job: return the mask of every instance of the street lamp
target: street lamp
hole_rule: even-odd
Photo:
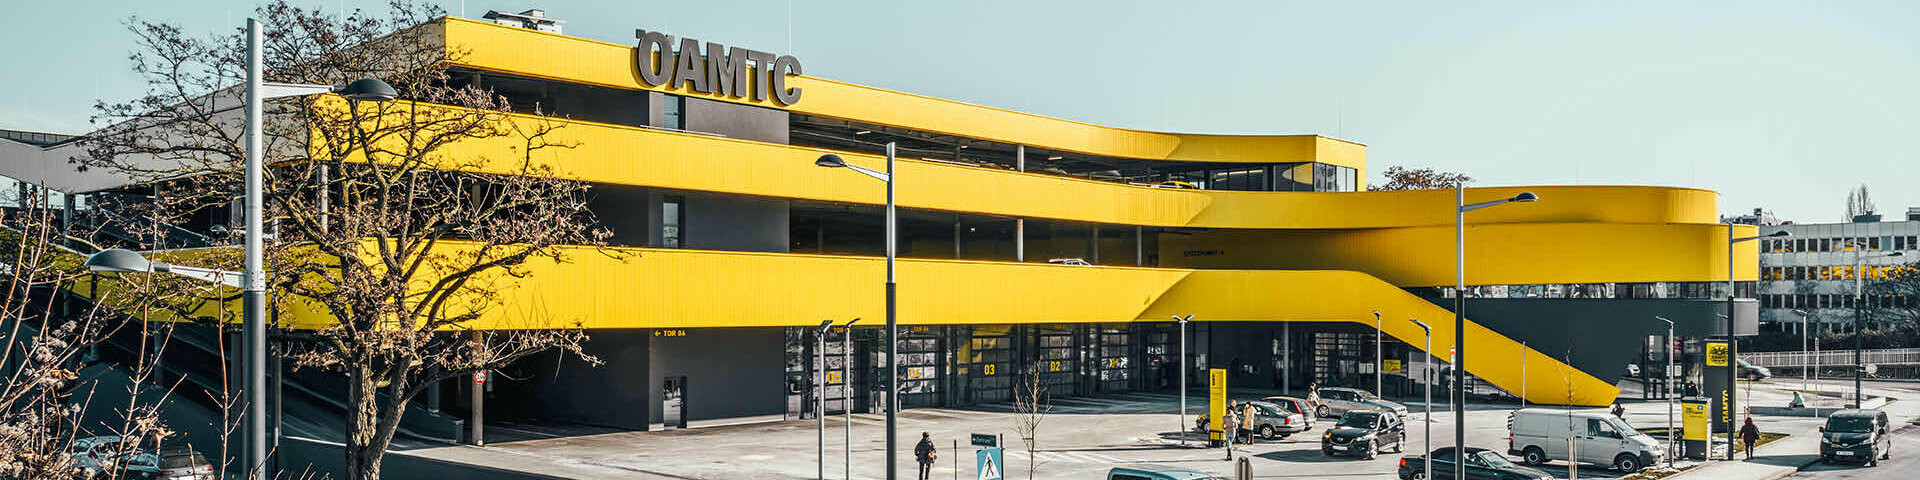
[[[241,288],[244,284],[240,281],[242,274],[238,272],[174,265],[150,261],[140,254],[129,250],[116,248],[101,251],[91,255],[83,263],[90,271],[106,273],[171,273],[235,288]]]
[[[824,480],[824,440],[825,418],[825,394],[826,382],[825,371],[826,367],[824,351],[826,336],[833,325],[833,320],[825,320],[820,323],[816,330],[816,380],[818,387],[815,391],[816,403],[817,435],[817,460],[818,480]]]
[[[885,396],[886,422],[885,436],[886,454],[886,479],[891,480],[896,479],[897,447],[896,437],[899,382],[898,360],[896,355],[898,338],[896,310],[896,292],[895,273],[897,233],[896,226],[895,188],[892,175],[896,151],[896,142],[888,142],[885,147],[886,171],[881,172],[847,163],[838,155],[826,154],[817,158],[815,164],[820,167],[849,169],[886,183],[885,227],[886,245],[885,320],[885,368],[888,372],[887,391]]]
[[[1374,367],[1376,374],[1376,387],[1374,391],[1375,395],[1384,395],[1383,386],[1383,344],[1381,326],[1381,313],[1376,310],[1371,312],[1376,320],[1376,331],[1375,340],[1376,360]]]
[[[1865,274],[1862,270],[1862,258],[1889,258],[1902,256],[1904,252],[1896,251],[1889,253],[1873,255],[1861,255],[1866,246],[1858,241],[1852,241],[1854,254],[1854,263],[1853,274],[1855,278],[1856,294],[1855,298],[1854,357],[1855,363],[1853,367],[1855,390],[1854,401],[1854,408],[1863,408],[1862,397],[1862,372],[1864,365],[1862,357],[1865,297],[1863,285]]]
[[[1810,390],[1811,385],[1808,381],[1809,369],[1806,357],[1808,338],[1807,329],[1811,314],[1803,309],[1794,309],[1793,313],[1800,315],[1802,319],[1802,335],[1803,347],[1801,353],[1802,358],[1803,390]],[[1817,333],[1812,336],[1813,353],[1811,378],[1818,381],[1818,370],[1820,362],[1819,353],[1820,348],[1819,341],[1819,334]]]
[[[1510,198],[1469,204],[1464,201],[1464,185],[1456,186],[1456,273],[1454,343],[1455,379],[1452,396],[1454,413],[1456,418],[1455,437],[1457,447],[1464,448],[1465,422],[1465,391],[1460,380],[1464,380],[1466,297],[1464,286],[1464,213],[1508,203],[1524,203],[1538,201],[1538,196],[1530,192],[1523,192]],[[1455,479],[1465,480],[1465,454],[1456,455]]]
[[[1177,321],[1179,342],[1178,384],[1180,404],[1179,409],[1179,423],[1177,431],[1180,436],[1181,446],[1185,448],[1187,433],[1185,419],[1187,408],[1186,398],[1187,394],[1186,378],[1187,374],[1186,329],[1187,325],[1194,315],[1190,314],[1184,317],[1178,316],[1171,316]]]
[[[840,394],[843,409],[844,479],[851,480],[851,409],[850,380],[851,344],[852,326],[862,319],[855,318],[843,324],[842,379]]]
[[[1431,414],[1432,410],[1431,397],[1432,384],[1435,380],[1432,373],[1436,370],[1433,363],[1431,327],[1416,319],[1408,319],[1422,329],[1425,341],[1426,368],[1423,368],[1424,397],[1425,437],[1423,441],[1423,470],[1428,478],[1432,478],[1432,454],[1433,450],[1431,446],[1432,421]],[[1463,450],[1456,449],[1456,456]],[[1457,422],[1464,419],[1456,419]]]
[[[1666,353],[1666,364],[1661,376],[1662,382],[1665,392],[1667,408],[1667,458],[1669,462],[1669,468],[1673,468],[1676,454],[1674,428],[1674,413],[1672,381],[1672,374],[1674,358],[1673,350],[1675,331],[1675,322],[1662,316],[1654,316],[1655,319],[1665,322],[1668,327],[1666,343],[1663,349]]]
[[[1725,372],[1726,378],[1728,404],[1724,406],[1726,412],[1738,412],[1738,398],[1731,392],[1735,389],[1738,377],[1737,366],[1738,351],[1735,339],[1734,325],[1736,290],[1734,271],[1735,262],[1733,252],[1734,246],[1740,243],[1769,238],[1787,237],[1792,234],[1784,229],[1768,235],[1734,238],[1734,225],[1729,222],[1727,232],[1727,281],[1728,287],[1725,319],[1727,319],[1725,333],[1728,350],[1728,359]],[[1736,430],[1733,419],[1738,415],[1730,413],[1722,416],[1726,421],[1726,433],[1728,445],[1734,445]],[[1733,460],[1734,456],[1733,448],[1726,449],[1727,460]]]

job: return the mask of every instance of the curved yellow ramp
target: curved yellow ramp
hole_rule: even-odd
[[[1418,319],[1433,327],[1433,354],[1444,359],[1454,342],[1454,315],[1450,311],[1364,273],[1348,271],[1211,271],[1192,271],[1138,316],[1139,321],[1159,321],[1173,315],[1195,314],[1197,321],[1256,321],[1351,322],[1373,326],[1372,311],[1381,311],[1383,332],[1418,349],[1425,345],[1422,330],[1408,319]],[[1496,386],[1517,394],[1523,391],[1529,403],[1598,406],[1612,403],[1620,389],[1550,356],[1527,348],[1518,342],[1468,320],[1466,371]]]

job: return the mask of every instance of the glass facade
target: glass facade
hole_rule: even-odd
[[[1171,172],[1165,175],[1167,180],[1191,183],[1200,189],[1242,191],[1309,192],[1355,192],[1358,187],[1357,169],[1330,164],[1306,162],[1178,172]]]

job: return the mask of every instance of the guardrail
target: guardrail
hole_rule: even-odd
[[[1854,365],[1854,352],[1849,349],[1822,349],[1816,359],[1813,351],[1759,352],[1741,352],[1740,357],[1753,365],[1769,367],[1783,366],[1822,365]],[[1861,362],[1868,364],[1920,364],[1920,348],[1863,350]]]

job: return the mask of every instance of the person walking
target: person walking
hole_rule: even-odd
[[[930,471],[933,464],[937,459],[937,452],[933,442],[931,442],[929,433],[923,432],[921,441],[916,445],[914,453],[919,466],[918,475],[919,480],[930,480]]]
[[[1624,406],[1620,403],[1616,401],[1612,406],[1609,412],[1616,417],[1624,420],[1624,416],[1625,410]]]
[[[1310,382],[1307,387],[1308,391],[1306,398],[1310,412],[1308,415],[1317,416],[1320,412],[1319,407],[1321,399],[1319,393],[1319,389],[1316,382]]]
[[[1739,432],[1739,435],[1745,447],[1745,454],[1747,459],[1752,459],[1755,445],[1760,436],[1760,432],[1757,427],[1752,418],[1748,417]]]
[[[1223,413],[1223,417],[1219,422],[1218,427],[1222,433],[1225,441],[1230,445],[1236,443],[1238,430],[1240,424],[1239,415],[1240,405],[1235,401],[1230,400]]]

